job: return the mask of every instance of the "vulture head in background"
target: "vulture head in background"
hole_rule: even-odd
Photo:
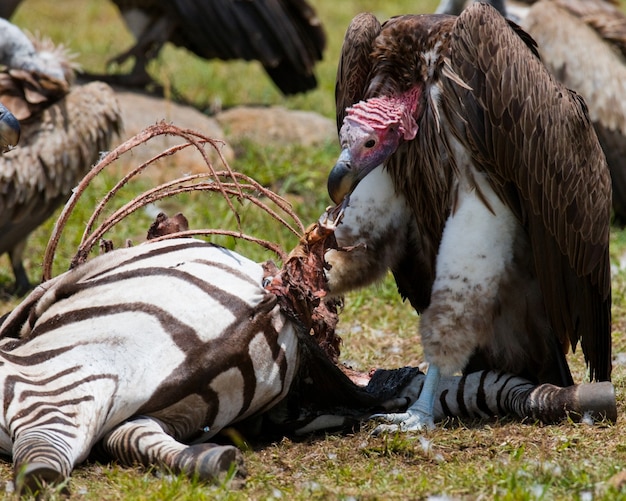
[[[580,343],[593,380],[609,380],[611,371],[611,291],[608,247],[611,204],[611,181],[606,161],[581,98],[557,82],[540,62],[534,42],[525,32],[507,22],[492,6],[476,3],[459,15],[411,15],[394,17],[381,26],[371,14],[358,15],[347,30],[338,70],[336,97],[342,154],[329,176],[329,194],[337,204],[374,174],[388,177],[389,183],[369,183],[374,192],[389,184],[400,201],[394,208],[403,217],[410,216],[404,231],[391,232],[386,239],[374,239],[385,229],[374,220],[359,234],[365,242],[377,240],[351,259],[350,254],[329,256],[331,289],[341,290],[343,280],[362,258],[380,262],[393,271],[399,290],[421,315],[419,330],[429,370],[421,397],[406,413],[389,417],[404,430],[431,426],[434,390],[441,374],[489,368],[526,376],[537,382],[568,386],[573,380],[565,355]],[[366,207],[386,197],[361,198],[356,207],[347,206],[346,212],[362,210],[360,222],[385,212],[385,207]],[[336,234],[339,246],[352,246],[359,231],[346,228]]]
[[[4,153],[10,150],[16,146],[19,140],[21,128],[20,127],[19,122],[15,117],[4,105],[0,104],[0,152]]]

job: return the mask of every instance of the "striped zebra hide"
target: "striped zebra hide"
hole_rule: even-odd
[[[5,319],[0,328],[0,452],[13,457],[16,487],[20,492],[37,490],[41,484],[53,484],[67,479],[75,466],[87,458],[94,447],[125,465],[155,465],[208,480],[222,479],[229,470],[244,474],[241,453],[233,446],[212,444],[210,438],[225,427],[258,415],[281,433],[302,433],[322,428],[352,425],[374,414],[406,408],[419,393],[423,375],[415,368],[376,372],[365,386],[356,384],[322,352],[310,335],[280,307],[277,296],[264,290],[264,266],[231,251],[198,240],[185,238],[148,243],[103,254],[39,286]],[[517,377],[485,372],[462,378],[445,378],[439,390],[439,417],[508,415],[550,421],[562,418],[570,411],[581,415],[587,410],[613,418],[614,409],[602,408],[583,386],[570,388],[536,387]]]

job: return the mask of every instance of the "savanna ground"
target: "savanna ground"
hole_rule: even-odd
[[[567,423],[551,426],[510,421],[466,422],[452,420],[427,433],[372,436],[368,429],[343,435],[331,434],[254,445],[244,453],[249,475],[244,489],[231,490],[226,486],[209,486],[178,477],[136,468],[122,468],[113,464],[87,464],[76,469],[71,480],[72,499],[303,499],[489,499],[512,500],[539,499],[626,499],[626,492],[620,493],[618,480],[626,461],[626,433],[623,426],[625,372],[624,365],[626,272],[619,267],[619,258],[626,250],[626,233],[615,228],[612,236],[613,288],[614,383],[617,391],[619,419],[615,426]],[[170,46],[149,69],[160,82],[202,110],[245,103],[283,105],[293,109],[315,110],[329,117],[334,117],[334,76],[342,37],[349,20],[359,11],[370,10],[383,19],[399,13],[433,11],[436,0],[337,1],[319,0],[313,2],[328,32],[328,48],[323,62],[318,66],[319,88],[309,94],[283,99],[257,64],[205,62]],[[416,365],[423,359],[416,337],[418,318],[409,306],[400,302],[391,278],[380,285],[348,295],[338,330],[344,341],[341,359],[359,369]],[[95,0],[25,0],[13,20],[19,25],[69,45],[85,70],[103,72],[106,60],[127,47],[132,40],[111,3]],[[335,143],[311,150],[293,144],[270,148],[243,142],[234,145],[238,154],[230,167],[248,174],[290,200],[304,224],[315,220],[328,204],[324,180],[339,150]],[[160,206],[170,213],[182,209],[194,228],[217,227],[232,223],[232,215],[217,197],[204,195],[172,200]],[[64,269],[98,195],[90,192],[60,243],[58,272]],[[275,241],[288,250],[296,239],[274,223],[257,220],[255,211],[241,206],[244,231]],[[48,222],[30,239],[27,264],[31,278],[40,275],[41,259],[53,221]],[[118,244],[126,238],[142,239],[153,216],[141,214],[111,236]],[[570,359],[576,381],[585,381],[585,369],[579,349]],[[257,248],[230,241],[222,241],[255,259],[269,258]],[[7,259],[0,260],[0,288],[6,288],[12,281]],[[113,171],[97,179],[95,192],[108,189],[118,173]],[[0,463],[1,479],[11,479],[11,464]],[[0,314],[11,309],[19,300],[15,298],[0,305]],[[132,190],[139,191],[151,186],[149,177]]]

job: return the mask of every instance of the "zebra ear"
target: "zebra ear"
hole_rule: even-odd
[[[165,213],[161,212],[156,216],[155,220],[150,227],[147,233],[147,240],[151,240],[163,236],[185,231],[189,229],[189,224],[187,218],[180,212],[169,218]]]

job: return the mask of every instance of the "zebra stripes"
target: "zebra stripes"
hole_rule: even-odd
[[[43,285],[7,318],[0,331],[1,337],[20,335],[20,340],[3,340],[0,402],[4,410],[0,430],[0,442],[5,453],[13,453],[16,470],[27,463],[44,463],[66,478],[75,464],[84,460],[95,443],[122,422],[136,416],[149,416],[168,425],[161,435],[181,440],[200,435],[206,440],[227,425],[272,406],[285,395],[293,379],[298,358],[295,326],[282,315],[274,296],[262,290],[263,267],[235,253],[191,238],[146,244],[105,254]],[[186,470],[179,458],[161,461],[174,469]],[[117,438],[113,438],[109,448],[119,452]]]
[[[41,483],[61,483],[95,446],[123,464],[158,465],[207,480],[219,478],[231,469],[244,475],[241,453],[234,446],[219,446],[206,442],[224,427],[259,414],[283,433],[300,433],[359,422],[375,413],[404,409],[419,395],[423,374],[412,368],[376,372],[366,387],[357,385],[324,354],[311,335],[281,309],[277,297],[264,289],[264,266],[231,251],[194,239],[172,239],[109,252],[39,286],[0,325],[0,453],[13,455],[17,489],[36,491]],[[504,414],[552,419],[590,406],[589,398],[580,398],[578,389],[548,393],[522,379],[491,373],[481,373],[463,378],[446,378],[439,389],[442,414],[480,416]]]
[[[176,441],[171,434],[173,430],[160,420],[144,416],[132,419],[121,424],[105,435],[99,446],[103,452],[125,464],[141,464],[145,466],[157,465],[166,467],[175,473],[184,473],[190,476],[196,475],[200,478],[210,478],[216,476],[216,472],[226,472],[234,466],[241,475],[245,473],[241,455],[235,447],[227,445],[218,445],[210,443],[202,443],[189,446]]]
[[[357,386],[346,378],[337,367],[331,366],[319,359],[306,359],[306,376],[295,381],[287,397],[266,414],[268,433],[278,427],[280,431],[297,435],[328,429],[354,427],[371,418],[384,422],[386,413],[404,411],[420,396],[425,377],[417,368],[407,367],[392,370],[378,369],[372,376],[366,387]],[[441,377],[434,408],[434,420],[441,421],[451,417],[482,419],[505,416],[547,423],[553,423],[568,419],[579,421],[583,419],[617,421],[617,410],[614,387],[610,382],[576,385],[564,388],[548,384],[536,385],[524,378],[495,371],[481,371],[462,376]],[[325,379],[333,381],[333,388],[319,383]],[[383,424],[379,431],[386,430]]]

